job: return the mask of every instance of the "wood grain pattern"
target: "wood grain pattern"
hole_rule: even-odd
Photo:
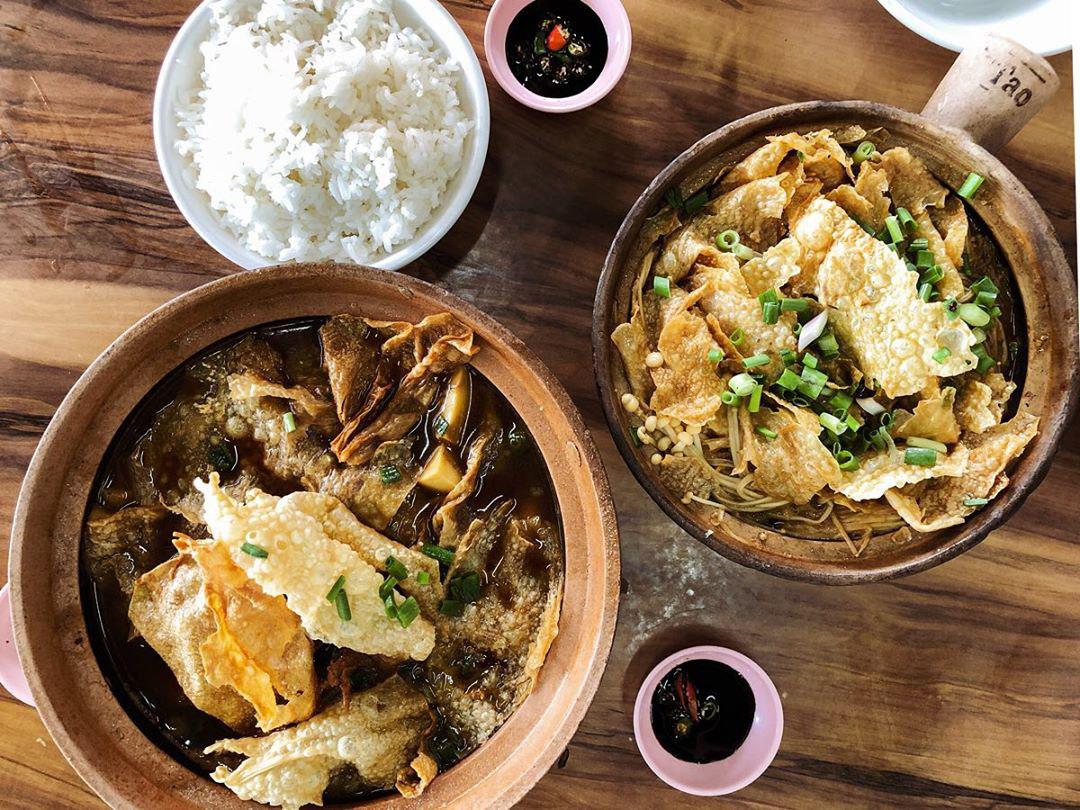
[[[780,3],[763,0],[627,0],[636,43],[626,77],[608,100],[570,116],[547,116],[516,106],[490,81],[493,121],[491,151],[477,194],[462,220],[412,271],[444,286],[501,320],[548,363],[580,406],[604,454],[621,519],[625,587],[617,638],[599,693],[567,755],[524,801],[525,806],[710,804],[668,790],[641,762],[632,739],[629,712],[641,677],[663,654],[696,641],[723,642],[753,657],[771,673],[783,695],[787,724],[778,759],[762,779],[725,803],[785,807],[841,802],[852,806],[1080,806],[1080,607],[1078,603],[1080,438],[1071,430],[1045,483],[1013,520],[974,551],[931,572],[884,584],[839,590],[786,582],[731,565],[678,530],[638,487],[611,444],[599,409],[588,354],[592,295],[603,257],[625,211],[656,172],[702,134],[741,115],[775,104],[817,98],[866,98],[918,110],[953,57],[905,30],[869,0]],[[172,204],[156,167],[150,131],[152,89],[160,59],[191,1],[17,0],[0,5],[0,528],[3,553],[22,474],[49,417],[83,367],[136,317],[172,295],[232,270],[190,230]],[[1053,57],[1063,90],[1004,151],[1003,159],[1047,210],[1075,267],[1071,58]],[[0,805],[19,807],[84,807],[97,802],[57,751],[33,712],[5,695],[0,698]],[[447,3],[479,51],[488,0]]]

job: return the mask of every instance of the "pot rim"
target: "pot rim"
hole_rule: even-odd
[[[76,734],[80,710],[58,707],[56,688],[42,679],[41,668],[51,640],[30,634],[25,592],[41,581],[42,572],[28,570],[24,560],[28,523],[44,476],[57,456],[68,452],[65,426],[100,376],[118,365],[142,341],[176,319],[219,301],[224,293],[235,295],[288,279],[301,286],[305,279],[327,279],[393,288],[405,300],[415,298],[454,313],[482,333],[489,352],[512,356],[528,369],[553,403],[556,423],[562,422],[575,441],[570,443],[580,478],[589,481],[577,512],[594,521],[599,542],[583,547],[593,576],[580,587],[580,604],[591,607],[594,614],[583,614],[577,621],[599,614],[599,623],[581,628],[579,645],[566,659],[577,686],[559,675],[559,692],[572,685],[577,691],[552,721],[558,733],[535,746],[509,781],[497,784],[479,803],[494,806],[511,806],[548,771],[576,731],[597,691],[612,646],[619,599],[620,563],[618,523],[606,475],[595,444],[569,394],[548,367],[524,343],[493,318],[444,289],[406,274],[362,266],[326,264],[280,265],[225,276],[174,297],[137,321],[116,339],[92,362],[63,399],[39,442],[22,483],[14,514],[9,564],[15,642],[42,719],[65,758],[96,793],[113,807],[135,806],[137,794],[88,758]],[[109,690],[114,706],[146,743],[171,760],[169,752],[147,735],[120,700]],[[236,321],[238,317],[225,310],[209,310],[199,323]],[[456,807],[485,784],[483,775],[460,791],[466,795],[449,800]],[[536,438],[550,470],[555,451],[554,439]],[[222,339],[202,334],[195,349],[184,348],[187,358]],[[87,629],[80,596],[75,630],[85,637]],[[394,804],[394,796],[364,800],[363,806]],[[568,577],[564,575],[563,606],[560,628],[567,614]],[[458,765],[499,740],[498,732]],[[53,523],[59,510],[54,503],[45,507],[48,520]],[[526,732],[508,754],[519,754],[529,736]],[[88,651],[100,679],[104,672],[95,652]],[[193,773],[193,777],[216,788],[206,775]],[[565,506],[552,475],[560,512]],[[241,332],[256,325],[238,326],[226,334]],[[63,479],[79,476],[65,466]],[[190,807],[176,794],[175,804]],[[102,456],[95,457],[93,467],[96,472]],[[66,627],[57,629],[58,635],[72,632]],[[520,706],[500,731],[520,713]],[[120,424],[132,413],[129,407]],[[162,789],[156,782],[145,786]]]
[[[830,585],[848,585],[892,579],[920,572],[947,561],[972,548],[1011,517],[1047,475],[1055,453],[1049,451],[1022,480],[1012,480],[981,516],[991,515],[989,519],[967,521],[951,539],[911,557],[869,565],[864,562],[856,568],[818,561],[791,561],[745,544],[720,542],[715,532],[688,518],[662,486],[647,470],[624,434],[619,418],[621,407],[613,395],[609,369],[618,359],[610,340],[609,319],[623,274],[615,264],[625,243],[632,242],[656,202],[659,190],[666,188],[696,161],[697,152],[746,130],[751,133],[728,148],[734,149],[752,139],[755,128],[776,129],[782,119],[843,117],[888,119],[924,128],[942,140],[957,141],[993,167],[997,178],[1009,181],[1008,193],[1025,206],[1041,228],[1035,237],[1045,244],[1051,256],[1052,272],[1076,284],[1057,236],[1043,209],[1009,169],[962,130],[939,125],[925,117],[891,105],[858,100],[831,101],[818,100],[774,106],[740,117],[698,139],[663,168],[644,189],[623,219],[606,256],[594,299],[592,342],[595,381],[610,433],[625,463],[655,503],[684,531],[716,552],[736,563],[787,579]],[[1080,395],[1080,377],[1073,375],[1067,397],[1048,435],[1040,428],[1055,450],[1075,413]],[[1080,346],[1075,340],[1061,347],[1074,370],[1080,363]],[[1072,334],[1078,332],[1075,293],[1066,307]],[[758,530],[762,527],[740,520],[729,513],[729,519]],[[1009,274],[1017,275],[1009,263]]]

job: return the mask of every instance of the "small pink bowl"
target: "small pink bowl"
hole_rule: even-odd
[[[17,699],[31,706],[36,706],[21,665],[14,639],[11,614],[9,585],[5,584],[0,590],[0,685]]]
[[[518,13],[534,0],[496,0],[489,13],[485,27],[484,46],[489,66],[498,84],[512,97],[528,107],[547,112],[565,113],[580,110],[600,100],[610,92],[622,77],[629,59],[632,39],[629,18],[620,0],[582,0],[599,16],[608,37],[608,53],[607,60],[600,74],[590,86],[580,93],[563,98],[546,98],[525,88],[512,74],[506,58],[506,39],[509,26]]]
[[[634,733],[640,753],[653,772],[666,783],[685,793],[702,796],[716,796],[732,793],[752,783],[767,769],[778,751],[783,732],[783,711],[778,691],[764,670],[746,656],[727,648],[705,645],[685,649],[670,656],[658,664],[645,679],[638,693],[634,709]],[[654,734],[651,721],[651,698],[661,679],[675,667],[688,661],[700,659],[717,661],[733,668],[745,678],[754,693],[756,709],[750,732],[745,742],[731,757],[711,763],[697,764],[680,760],[667,752]]]

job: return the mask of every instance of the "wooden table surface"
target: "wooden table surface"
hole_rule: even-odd
[[[613,650],[596,699],[562,761],[528,796],[525,806],[707,804],[666,788],[644,765],[632,740],[630,711],[640,679],[662,655],[693,642],[719,642],[743,651],[768,669],[783,695],[787,729],[772,769],[733,799],[753,805],[1080,805],[1080,497],[1080,438],[1069,432],[1047,480],[1009,524],[968,554],[932,571],[891,583],[839,589],[791,583],[739,567],[709,552],[673,525],[640,489],[614,449],[598,404],[589,356],[591,301],[603,257],[624,214],[653,175],[699,136],[746,113],[793,100],[863,98],[918,110],[954,57],[903,28],[870,0],[819,0],[799,3],[741,0],[627,0],[636,43],[627,74],[611,96],[589,111],[550,117],[517,106],[490,80],[493,132],[487,166],[472,204],[456,227],[411,272],[444,286],[498,318],[536,351],[570,390],[601,448],[617,503],[622,536],[624,592]],[[168,298],[234,270],[188,228],[165,189],[155,161],[150,128],[152,92],[159,63],[192,0],[5,0],[0,6],[0,550],[4,554],[21,477],[50,416],[84,367],[124,328]],[[1071,57],[1053,57],[1063,88],[1001,156],[1048,212],[1075,267]],[[0,806],[58,807],[100,804],[58,752],[35,713],[0,691]],[[449,5],[480,52],[488,0],[460,0]]]

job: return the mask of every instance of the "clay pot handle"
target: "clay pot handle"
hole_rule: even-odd
[[[922,114],[934,122],[966,131],[972,139],[991,152],[995,152],[1007,143],[1047,102],[1060,86],[1058,76],[1046,60],[1014,41],[997,35],[987,35],[984,39],[962,51],[923,109]]]

